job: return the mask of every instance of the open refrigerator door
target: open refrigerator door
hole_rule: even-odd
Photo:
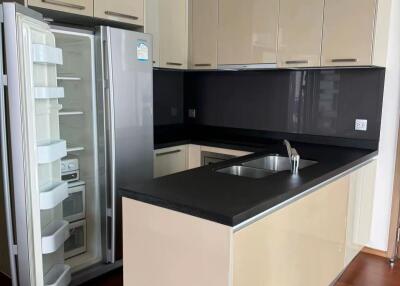
[[[64,64],[61,49],[55,47],[55,38],[48,25],[40,20],[40,15],[28,9],[12,3],[3,3],[4,15],[6,58],[8,80],[9,116],[12,169],[12,180],[15,210],[15,221],[18,250],[18,273],[20,285],[68,285],[71,280],[70,266],[64,263],[64,243],[69,237],[69,222],[63,218],[62,202],[68,197],[68,186],[61,178],[61,159],[67,155],[66,141],[60,138],[59,112],[62,107],[58,100],[64,97],[64,88],[57,86],[57,66]]]

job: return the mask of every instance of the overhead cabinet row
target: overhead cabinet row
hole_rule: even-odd
[[[385,66],[390,0],[229,0],[145,0],[145,12],[146,16],[145,31],[154,34],[155,66],[165,68],[213,69],[225,65],[271,65],[281,67],[357,66]]]
[[[39,8],[80,15],[85,16],[93,17],[101,19],[119,22],[141,26],[144,24],[144,0],[115,0],[111,1],[107,0],[26,0],[26,4],[32,8],[38,7]]]

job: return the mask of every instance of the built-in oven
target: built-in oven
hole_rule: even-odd
[[[218,163],[220,162],[234,158],[236,158],[236,156],[218,153],[203,151],[201,153],[201,162],[202,166]]]

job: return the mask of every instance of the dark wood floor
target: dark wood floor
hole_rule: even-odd
[[[386,259],[372,255],[362,253],[355,259],[342,276],[335,286],[400,286],[400,261],[394,266],[396,267],[391,268]],[[118,269],[101,277],[84,284],[84,286],[123,286],[123,279],[122,269]],[[0,273],[0,286],[6,286],[10,285],[9,281]]]

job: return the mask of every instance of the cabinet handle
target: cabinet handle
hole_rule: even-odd
[[[178,66],[182,66],[183,64],[182,63],[172,62],[166,62],[167,65]]]
[[[139,18],[135,16],[125,14],[111,11],[106,11],[104,12],[106,15],[118,17],[131,19],[134,20],[138,20]]]
[[[180,149],[176,150],[168,151],[161,153],[157,153],[156,155],[157,157],[165,155],[176,154],[174,153],[179,153],[183,150],[179,150]]]
[[[210,67],[213,65],[211,64],[203,63],[205,64],[194,64],[194,66],[199,67]]]
[[[287,64],[307,64],[310,62],[307,60],[290,60],[285,62]]]
[[[330,61],[334,63],[347,62],[355,62],[359,61],[355,58],[345,58],[341,59],[333,59]]]
[[[86,8],[85,6],[73,4],[64,2],[65,1],[55,0],[42,0],[43,3],[54,5],[61,6],[73,9],[80,10],[85,10]]]

